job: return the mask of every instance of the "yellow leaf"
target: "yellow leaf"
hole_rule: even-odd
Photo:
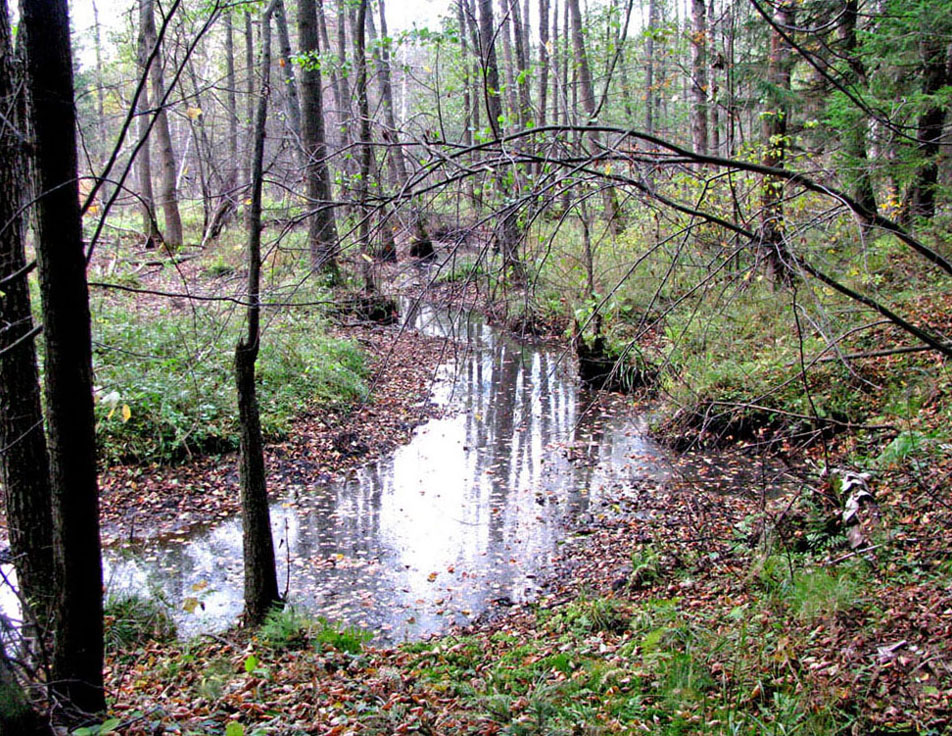
[[[194,613],[199,604],[198,598],[192,597],[186,597],[183,603],[183,610],[189,613]]]
[[[433,572],[428,575],[428,578],[427,578],[429,582],[434,582],[436,579],[438,574],[437,572]]]
[[[131,417],[131,410],[128,404],[123,404],[121,412],[121,415],[123,423],[128,422]]]
[[[205,589],[208,585],[208,581],[201,581],[196,583],[191,586],[191,590],[194,592],[198,592]]]
[[[195,120],[202,116],[203,112],[201,108],[195,107],[187,107],[186,114],[190,120]]]

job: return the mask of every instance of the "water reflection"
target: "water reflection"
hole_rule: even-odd
[[[534,594],[536,579],[575,519],[625,484],[625,479],[653,471],[654,453],[630,418],[608,411],[582,413],[576,379],[568,363],[553,349],[523,344],[497,332],[472,315],[455,315],[423,305],[409,311],[408,326],[430,334],[455,338],[433,396],[451,409],[444,416],[419,427],[409,444],[335,482],[302,486],[271,508],[282,580],[288,580],[291,600],[313,612],[377,631],[380,638],[398,641],[445,629],[450,623],[468,621],[497,599],[522,600]],[[234,622],[241,610],[241,522],[232,520],[192,537],[139,548],[132,555],[111,549],[107,561],[107,577],[113,590],[124,588],[160,592],[175,608],[183,634],[224,628]]]

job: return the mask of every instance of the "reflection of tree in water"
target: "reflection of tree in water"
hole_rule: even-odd
[[[572,373],[561,363],[564,355],[499,336],[476,319],[454,320],[423,306],[413,318],[427,334],[452,335],[466,343],[454,343],[451,385],[444,384],[438,395],[448,394],[452,405],[448,417],[431,422],[409,445],[365,467],[346,480],[317,486],[289,497],[293,504],[274,508],[276,535],[283,539],[287,522],[291,556],[291,596],[314,612],[379,628],[393,625],[396,638],[443,627],[433,602],[444,597],[458,608],[478,609],[502,594],[520,597],[530,578],[554,551],[564,522],[585,513],[600,497],[597,489],[622,468],[637,441],[625,438],[626,421],[618,421],[598,408],[586,413]],[[151,555],[162,562],[138,562],[135,575],[167,591],[175,605],[196,593],[190,587],[202,579],[233,597],[228,604],[240,612],[240,524],[233,520],[185,545],[171,545]],[[447,573],[453,566],[467,573],[466,579]],[[304,469],[295,467],[279,469],[286,475]],[[439,580],[427,580],[432,570],[440,570]],[[415,616],[416,628],[405,623]]]

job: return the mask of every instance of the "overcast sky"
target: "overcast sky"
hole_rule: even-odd
[[[387,0],[386,4],[388,28],[391,32],[408,29],[414,26],[436,28],[440,17],[450,9],[450,0]],[[127,21],[130,10],[137,5],[137,0],[95,0],[105,42],[105,29],[119,30]],[[94,25],[93,0],[70,0],[69,5],[73,29],[84,38],[92,38],[91,31]],[[92,52],[92,41],[85,42],[80,56],[84,63],[91,63]]]

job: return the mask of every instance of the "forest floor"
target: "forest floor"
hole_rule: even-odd
[[[107,670],[111,724],[130,734],[349,734],[852,733],[947,733],[952,726],[952,576],[948,537],[952,508],[944,499],[952,472],[951,454],[939,446],[923,460],[883,462],[873,477],[853,475],[849,463],[858,438],[844,434],[793,459],[768,456],[756,439],[710,453],[688,451],[673,458],[673,473],[628,490],[617,502],[619,513],[597,518],[571,534],[542,596],[531,603],[513,606],[448,635],[395,647],[368,646],[359,632],[289,611],[278,613],[257,633],[239,630],[186,642],[151,639],[112,650]],[[296,457],[303,473],[319,466],[324,473],[361,462],[398,442],[429,411],[425,396],[443,344],[404,334],[395,344],[390,330],[348,326],[372,352],[388,351],[372,402],[347,417],[307,417],[292,439],[268,450],[272,457]],[[189,466],[188,481],[174,481],[166,469],[111,471],[104,480],[105,518],[109,534],[129,534],[128,520],[143,507],[162,527],[179,525],[183,516],[234,513],[234,462],[212,457]],[[943,420],[936,408],[949,399],[944,390],[914,419],[914,429],[925,437]],[[463,301],[471,306],[481,298],[469,288]],[[821,460],[834,472],[814,473]]]

